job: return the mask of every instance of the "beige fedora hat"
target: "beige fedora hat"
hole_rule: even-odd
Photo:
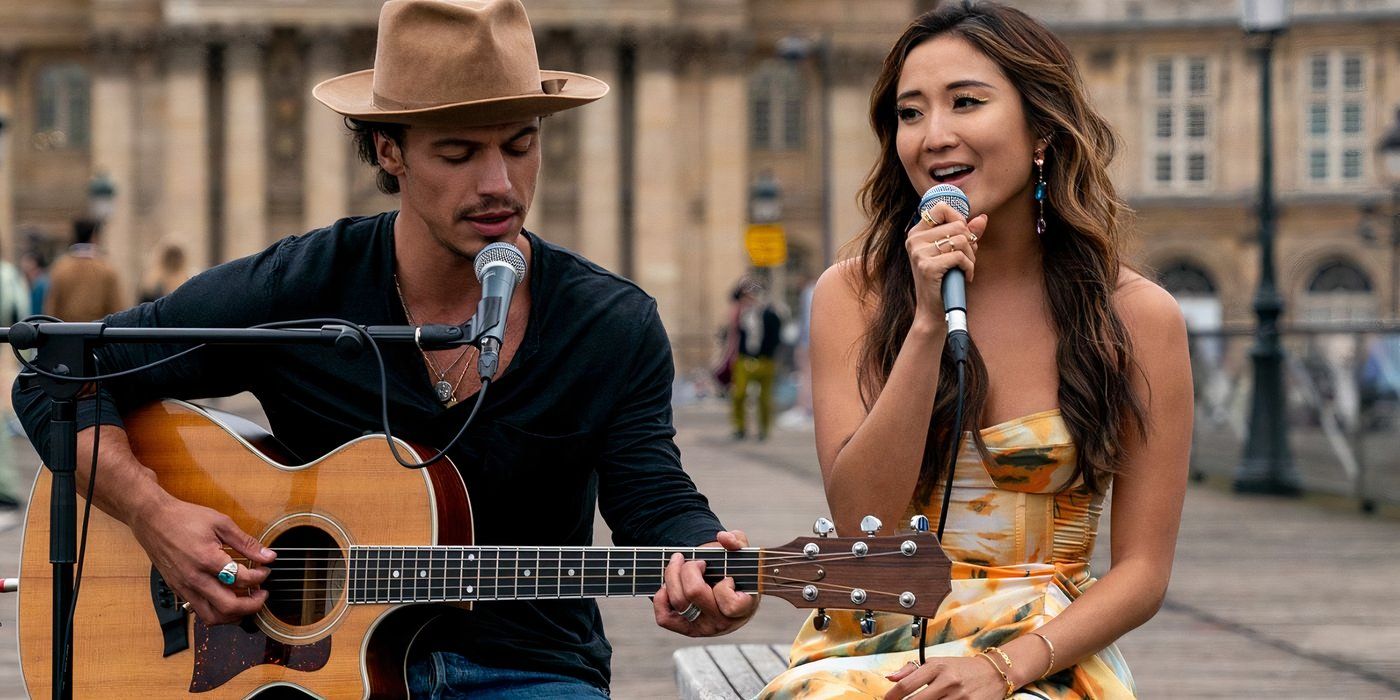
[[[381,8],[374,68],[332,78],[313,87],[313,97],[337,113],[363,121],[446,126],[476,126],[514,122],[583,105],[606,95],[608,84],[587,75],[540,69],[532,30],[520,0],[389,0]]]

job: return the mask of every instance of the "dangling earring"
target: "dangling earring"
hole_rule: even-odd
[[[1036,148],[1033,160],[1036,170],[1037,181],[1034,192],[1034,199],[1038,202],[1039,211],[1036,226],[1036,232],[1038,236],[1043,236],[1046,229],[1045,214],[1046,182],[1044,176],[1044,148]]]

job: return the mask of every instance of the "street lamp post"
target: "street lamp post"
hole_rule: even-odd
[[[783,195],[781,185],[771,172],[764,171],[750,184],[749,199],[749,222],[754,225],[779,225],[783,217]],[[755,268],[766,273],[768,288],[775,298],[784,300],[786,291],[785,259],[779,263],[776,259],[767,262],[754,259]]]
[[[100,171],[91,178],[88,187],[88,216],[99,227],[107,220],[113,211],[116,193],[116,186],[105,171]]]
[[[821,236],[822,270],[834,263],[834,229],[832,209],[833,174],[832,168],[831,107],[831,50],[829,38],[824,34],[815,40],[799,36],[786,36],[777,43],[777,53],[784,59],[795,62],[803,61],[812,55],[816,57],[820,91],[819,130],[821,186]]]
[[[1391,208],[1389,214],[1390,223],[1391,267],[1391,320],[1400,320],[1400,109],[1397,109],[1394,122],[1387,131],[1380,142],[1378,148],[1383,160],[1383,165],[1391,185]]]
[[[1282,374],[1284,354],[1279,335],[1278,320],[1283,310],[1283,302],[1275,281],[1274,248],[1276,212],[1273,190],[1272,126],[1272,52],[1275,39],[1286,29],[1289,12],[1289,0],[1241,0],[1241,21],[1246,33],[1261,37],[1257,52],[1260,80],[1260,160],[1258,216],[1259,225],[1260,276],[1254,302],[1257,323],[1254,344],[1250,352],[1253,369],[1253,396],[1243,461],[1235,472],[1233,487],[1236,492],[1284,495],[1298,495],[1301,491],[1287,436],[1286,405]]]

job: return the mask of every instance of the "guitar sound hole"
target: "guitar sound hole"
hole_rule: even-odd
[[[283,623],[294,626],[302,626],[312,624],[326,617],[345,591],[346,568],[343,553],[335,540],[322,530],[308,526],[298,526],[289,529],[278,536],[270,545],[279,555],[271,566],[272,573],[262,587],[270,592],[265,607],[268,612]]]

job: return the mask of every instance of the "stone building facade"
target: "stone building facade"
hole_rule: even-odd
[[[683,371],[707,365],[726,314],[727,290],[749,267],[742,243],[753,183],[764,179],[780,185],[791,262],[774,280],[790,290],[862,227],[854,196],[876,153],[866,116],[870,88],[884,54],[907,21],[936,0],[526,0],[544,67],[591,73],[613,85],[608,98],[546,120],[544,171],[528,227],[633,279],[658,298]],[[0,0],[0,160],[0,245],[9,256],[35,235],[65,242],[70,219],[87,212],[89,185],[99,175],[116,187],[103,241],[133,287],[160,242],[179,242],[200,267],[252,252],[281,237],[325,225],[338,217],[393,208],[395,201],[376,192],[371,170],[355,160],[341,119],[311,99],[309,88],[326,77],[371,66],[379,0]],[[1253,203],[1257,178],[1258,73],[1232,4],[1198,0],[1028,0],[1012,3],[1051,23],[1075,50],[1098,104],[1124,137],[1115,180],[1138,213],[1138,259],[1215,322],[1247,321],[1257,267]],[[1362,236],[1364,206],[1389,196],[1376,145],[1400,100],[1400,0],[1294,0],[1294,24],[1276,45],[1274,102],[1282,291],[1295,318],[1395,317],[1397,253],[1383,224]]]

